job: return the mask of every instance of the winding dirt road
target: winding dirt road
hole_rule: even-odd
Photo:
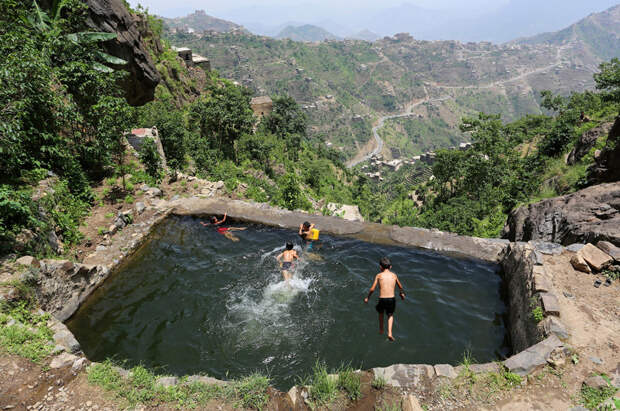
[[[350,168],[368,160],[373,156],[379,154],[383,150],[384,142],[377,132],[384,127],[386,121],[395,118],[407,117],[414,114],[412,111],[415,107],[428,102],[438,102],[455,98],[452,96],[447,96],[431,99],[425,85],[424,88],[426,98],[411,103],[406,107],[404,112],[397,114],[380,117],[372,128],[372,132],[376,145],[370,152],[360,157],[359,154],[346,165]],[[551,69],[561,64],[562,58],[562,53],[567,46],[562,46],[558,48],[555,63],[525,72],[505,80],[496,81],[488,84],[482,85],[454,86],[446,86],[435,83],[429,83],[436,88],[453,90],[472,89],[487,89],[495,87],[499,87],[512,82],[522,80],[531,75],[543,72]],[[384,60],[387,57],[383,56]]]

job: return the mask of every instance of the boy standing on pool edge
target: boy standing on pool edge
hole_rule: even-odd
[[[384,256],[380,261],[381,272],[377,274],[369,292],[368,296],[364,299],[364,303],[368,303],[370,297],[379,283],[380,293],[378,304],[375,306],[379,316],[379,326],[380,334],[384,333],[384,323],[383,314],[386,313],[388,318],[388,339],[394,342],[394,338],[392,334],[393,318],[396,303],[394,291],[397,284],[400,290],[399,294],[402,300],[406,297],[402,286],[396,274],[390,271],[392,267],[390,260]]]

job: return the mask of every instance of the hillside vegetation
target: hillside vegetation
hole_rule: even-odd
[[[205,178],[224,181],[231,192],[242,184],[247,197],[293,209],[321,209],[327,199],[353,203],[352,176],[344,167],[338,155],[307,136],[305,115],[291,97],[275,98],[273,112],[254,130],[257,120],[250,111],[250,91],[216,75],[188,70],[167,44],[160,41],[161,22],[141,12],[147,28],[144,35],[163,80],[156,90],[156,100],[141,107],[130,107],[122,97],[121,80],[126,74],[104,66],[112,58],[101,53],[99,39],[108,39],[102,34],[76,36],[89,41],[73,41],[71,33],[85,33],[86,8],[80,0],[67,1],[59,12],[45,11],[10,0],[1,4],[0,47],[5,58],[0,64],[1,87],[0,104],[0,251],[45,255],[65,252],[83,239],[79,226],[91,208],[132,197],[141,183],[156,185],[164,179],[173,178],[177,170],[189,171]],[[167,176],[153,144],[144,144],[140,166],[129,156],[124,143],[124,133],[133,127],[158,126],[171,175]],[[94,195],[93,188],[108,181],[113,182],[102,197]],[[41,193],[41,184],[49,188]]]

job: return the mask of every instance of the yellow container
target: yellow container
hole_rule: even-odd
[[[320,230],[316,229],[311,229],[309,234],[307,235],[307,239],[312,240],[318,240],[319,238],[319,236]]]

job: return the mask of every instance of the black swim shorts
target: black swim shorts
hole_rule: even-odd
[[[290,270],[292,266],[292,262],[283,262],[282,266],[282,270]]]
[[[389,315],[389,314],[393,314],[395,310],[396,300],[394,297],[392,298],[379,298],[378,305],[377,303],[376,308],[377,312],[382,313],[384,312]]]

